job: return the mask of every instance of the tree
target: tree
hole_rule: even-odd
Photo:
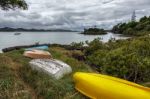
[[[146,31],[150,31],[150,25],[147,25],[145,28]]]
[[[150,17],[145,16],[141,18],[140,21],[137,22],[131,21],[127,23],[122,23],[118,24],[113,27],[112,32],[117,33],[128,35],[140,36],[144,35],[149,34],[150,28]]]
[[[27,3],[23,0],[0,0],[0,7],[2,10],[6,10],[13,9],[13,10],[18,9],[16,8],[23,9],[24,10],[28,8]]]
[[[147,19],[147,16],[145,16],[141,18],[140,21],[140,22],[144,22],[147,21],[148,17]]]
[[[133,28],[129,28],[125,30],[123,34],[130,35],[134,35],[135,31]]]

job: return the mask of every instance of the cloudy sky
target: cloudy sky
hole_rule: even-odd
[[[4,11],[0,10],[0,27],[5,27],[26,28],[32,28],[53,29],[72,29],[77,30],[75,29],[81,30],[86,27],[90,27],[95,25],[103,28],[108,29],[110,28],[117,23],[122,22],[126,22],[130,20],[133,11],[136,10],[136,14],[137,18],[138,19],[143,16],[149,16],[150,14],[150,0],[26,0],[29,6],[29,9],[25,11],[20,10],[12,11]]]

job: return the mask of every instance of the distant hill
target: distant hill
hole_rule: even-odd
[[[72,30],[58,29],[47,30],[43,29],[27,29],[21,28],[17,28],[3,27],[5,28],[0,28],[0,32],[24,32],[22,31],[29,32],[77,32]]]

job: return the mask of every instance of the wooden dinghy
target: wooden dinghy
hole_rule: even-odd
[[[51,54],[47,51],[37,50],[33,50],[31,51],[25,51],[23,55],[26,57],[32,58],[35,59],[51,59],[52,58]]]

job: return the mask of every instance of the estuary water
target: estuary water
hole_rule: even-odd
[[[98,38],[103,38],[101,39],[103,42],[107,42],[109,39],[113,38],[118,39],[126,39],[129,37],[125,37],[118,34],[114,34],[109,32],[108,34],[104,35],[85,35],[81,34],[78,32],[18,32],[22,34],[18,35],[15,35],[16,32],[0,32],[0,50],[4,48],[16,46],[25,45],[35,44],[37,42],[41,43],[39,44],[47,43],[54,44],[52,43],[61,44],[69,44],[73,42],[84,42],[88,40],[88,41],[92,41],[94,39],[100,37]]]

